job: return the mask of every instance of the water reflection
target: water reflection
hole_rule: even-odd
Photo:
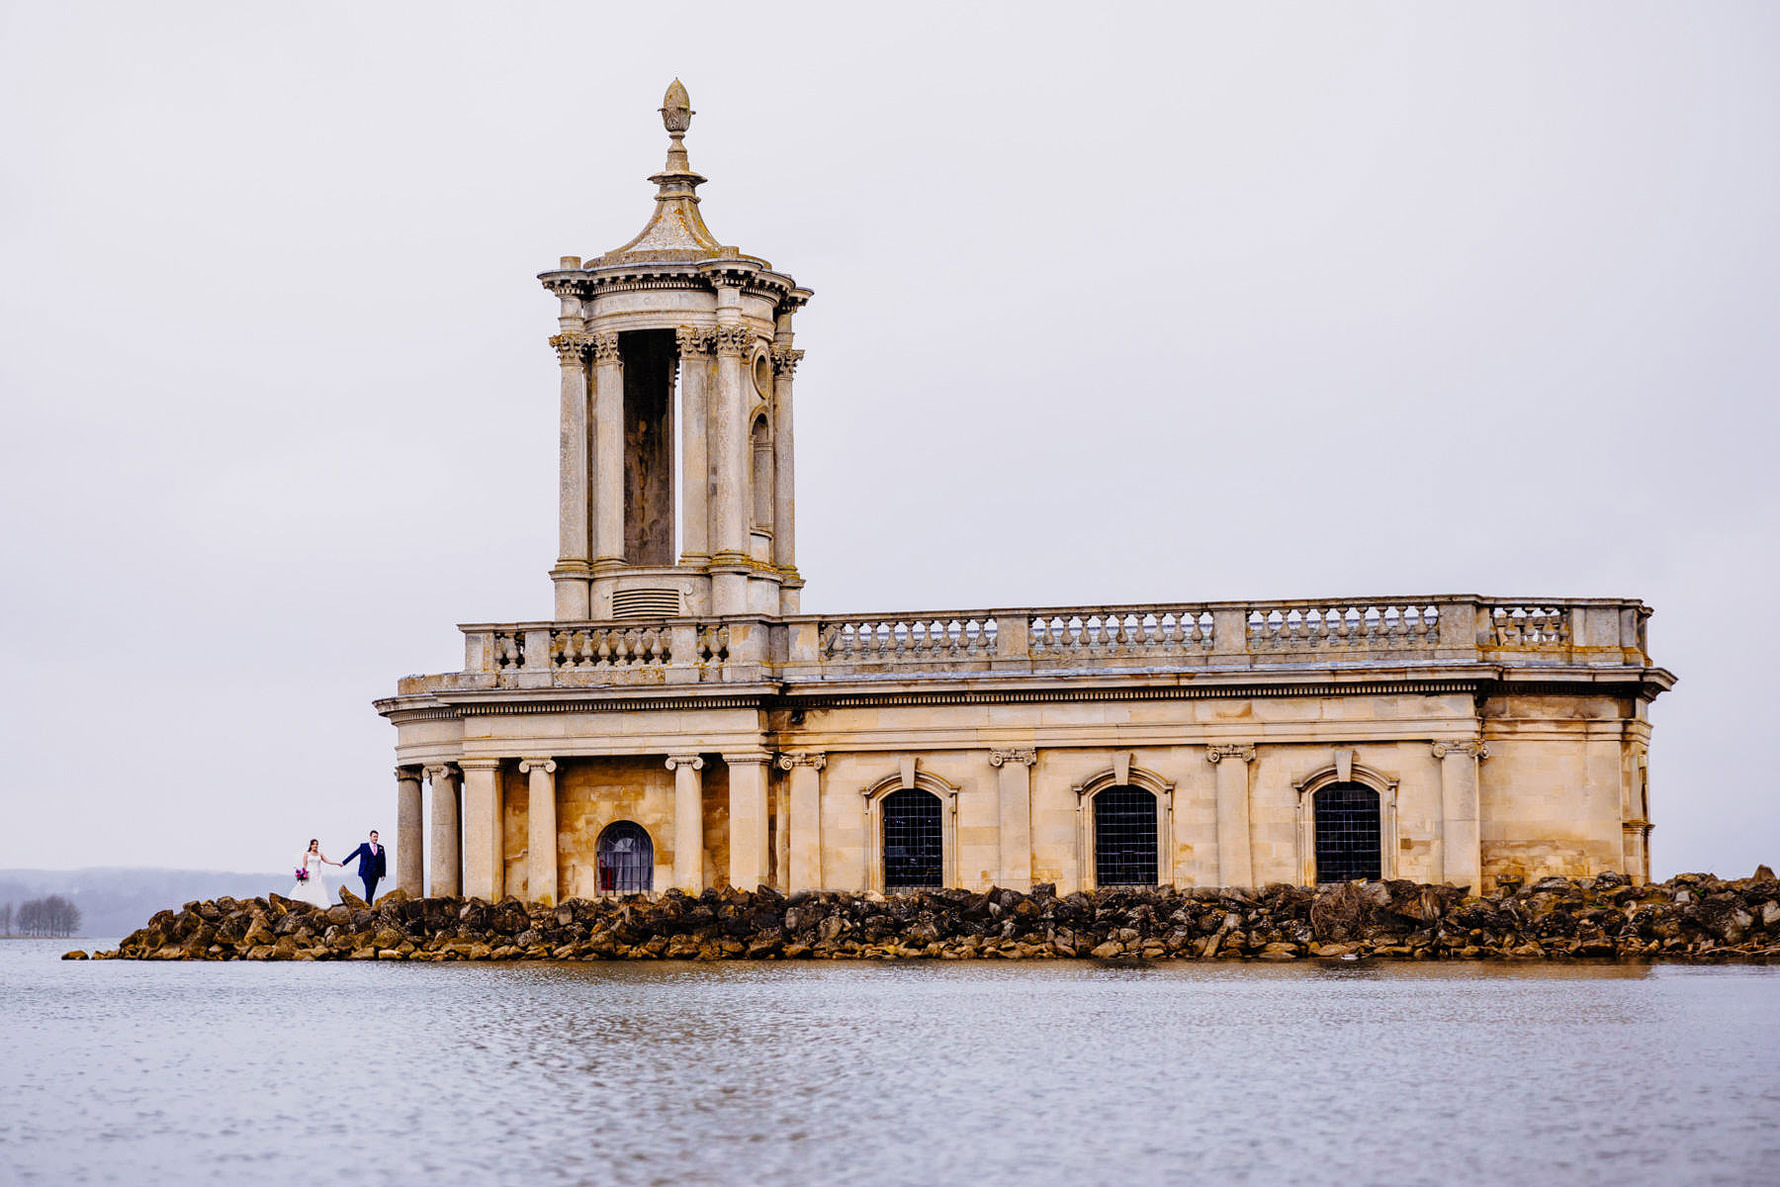
[[[1716,1181],[1754,1181],[1780,1159],[1780,970],[1602,965],[945,963],[505,965],[66,965],[0,944],[0,1021],[10,1049],[1,1076],[0,1151],[23,1182],[283,1181],[319,1164],[338,1182],[720,1183],[786,1178],[827,1182],[1095,1182],[1189,1178],[1266,1182],[1302,1178],[1405,1182],[1494,1182],[1527,1178],[1677,1181],[1697,1170],[1690,1152],[1711,1148]]]

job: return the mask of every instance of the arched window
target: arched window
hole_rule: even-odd
[[[1382,875],[1380,796],[1376,791],[1359,783],[1347,782],[1325,786],[1313,794],[1315,841],[1315,876],[1318,883],[1342,882],[1355,879],[1378,880]]]
[[[1102,789],[1093,798],[1096,885],[1101,887],[1119,885],[1156,885],[1158,880],[1157,796],[1139,786],[1121,785]]]
[[[942,805],[938,797],[924,790],[905,788],[888,793],[882,799],[884,889],[937,887],[942,886],[944,866]]]
[[[629,821],[621,821],[608,826],[601,834],[597,843],[598,885],[601,892],[626,893],[646,893],[652,890],[654,860],[652,843],[648,834],[641,826]]]

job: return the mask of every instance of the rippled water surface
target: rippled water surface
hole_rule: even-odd
[[[1166,965],[1140,969],[1064,963],[470,965],[62,963],[60,944],[0,941],[0,1173],[20,1182],[638,1183],[749,1182],[1147,1183],[1191,1177],[1216,1182],[1774,1182],[1780,1178],[1780,968]]]

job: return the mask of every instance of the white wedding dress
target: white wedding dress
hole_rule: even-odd
[[[305,881],[296,881],[288,896],[291,900],[306,902],[325,909],[332,905],[330,895],[322,879],[323,858],[317,853],[304,853],[301,865],[309,871],[309,878]]]

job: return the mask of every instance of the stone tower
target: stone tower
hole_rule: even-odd
[[[697,615],[796,614],[801,581],[795,568],[792,381],[801,352],[793,347],[792,316],[812,295],[766,261],[720,243],[705,226],[696,190],[706,179],[691,169],[683,141],[693,115],[686,90],[676,78],[659,109],[670,140],[664,169],[649,179],[657,185],[654,211],[639,235],[598,258],[565,257],[539,280],[560,300],[559,333],[551,339],[561,365],[560,554],[552,573],[556,621]]]

